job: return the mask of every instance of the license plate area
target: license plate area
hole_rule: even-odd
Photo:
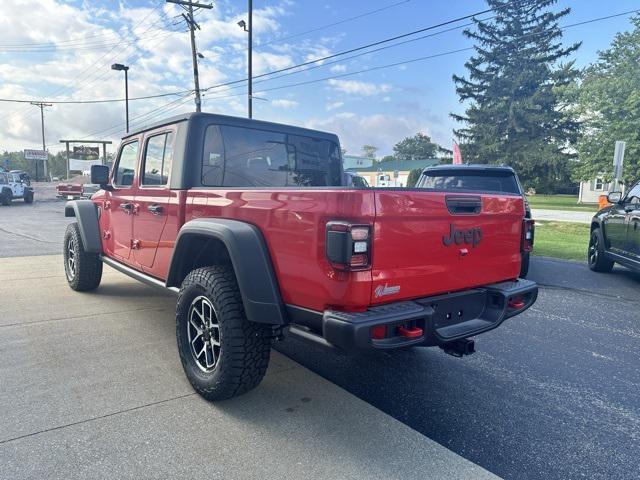
[[[432,326],[436,330],[472,320],[482,318],[486,307],[487,295],[487,291],[478,289],[454,294],[449,294],[438,297],[434,297],[427,299],[419,300],[419,303],[430,306],[434,312],[431,318]]]

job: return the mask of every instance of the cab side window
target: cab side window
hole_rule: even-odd
[[[136,166],[139,142],[138,141],[134,141],[123,146],[120,154],[114,176],[114,184],[117,186],[128,186],[132,185]]]
[[[630,190],[628,196],[627,194],[626,202],[631,204],[640,205],[640,183],[638,183]]]
[[[173,152],[173,132],[169,132],[150,137],[147,141],[143,166],[141,184],[144,186],[165,186],[168,182],[169,173]]]

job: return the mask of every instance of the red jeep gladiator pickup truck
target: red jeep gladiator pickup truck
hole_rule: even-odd
[[[250,390],[260,383],[267,369],[272,341],[286,334],[332,349],[345,351],[390,350],[416,346],[439,346],[456,357],[473,352],[473,336],[497,327],[506,319],[527,310],[537,299],[536,283],[518,278],[522,251],[528,248],[522,195],[388,188],[344,187],[340,143],[334,134],[266,122],[202,113],[194,113],[169,119],[124,137],[111,172],[104,166],[92,166],[92,181],[102,187],[90,200],[68,201],[64,213],[77,219],[66,230],[63,250],[67,281],[73,290],[86,291],[98,288],[104,263],[136,279],[177,293],[176,331],[179,354],[186,374],[196,391],[211,401],[228,398]]]

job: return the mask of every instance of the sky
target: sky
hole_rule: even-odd
[[[131,129],[177,114],[195,110],[193,97],[173,94],[194,89],[189,36],[179,7],[157,0],[108,1],[104,0],[4,0],[0,24],[0,98],[42,101],[124,99],[124,73],[111,70],[113,62],[129,65],[129,98],[166,94],[159,98],[131,100],[129,104]],[[364,143],[377,146],[379,155],[390,154],[395,143],[420,131],[450,149],[456,124],[448,115],[465,111],[458,100],[451,75],[465,73],[464,64],[473,52],[461,50],[473,46],[462,34],[466,20],[422,33],[435,35],[363,55],[366,49],[303,68],[254,80],[254,118],[303,126],[337,133],[348,153],[359,154]],[[484,0],[254,0],[254,75],[259,75],[486,10]],[[247,34],[236,23],[247,17],[247,0],[215,0],[212,9],[197,12],[196,46],[204,58],[199,60],[201,88],[205,88],[202,111],[238,116],[247,115],[246,83],[216,86],[228,82],[247,78]],[[46,148],[53,154],[63,148],[60,138],[112,140],[111,152],[125,132],[125,104],[121,102],[85,104],[56,104],[45,109]],[[31,105],[0,102],[0,151],[42,147],[40,109]],[[608,48],[616,32],[630,29],[630,14],[564,30],[565,44],[581,41],[583,46],[572,57],[581,68],[597,59],[597,51]],[[639,0],[559,0],[553,10],[570,7],[572,12],[560,21],[563,26],[640,8]],[[422,57],[432,58],[387,67]]]

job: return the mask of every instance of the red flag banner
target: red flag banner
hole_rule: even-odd
[[[462,159],[461,152],[459,146],[456,142],[453,142],[453,164],[462,164]]]

